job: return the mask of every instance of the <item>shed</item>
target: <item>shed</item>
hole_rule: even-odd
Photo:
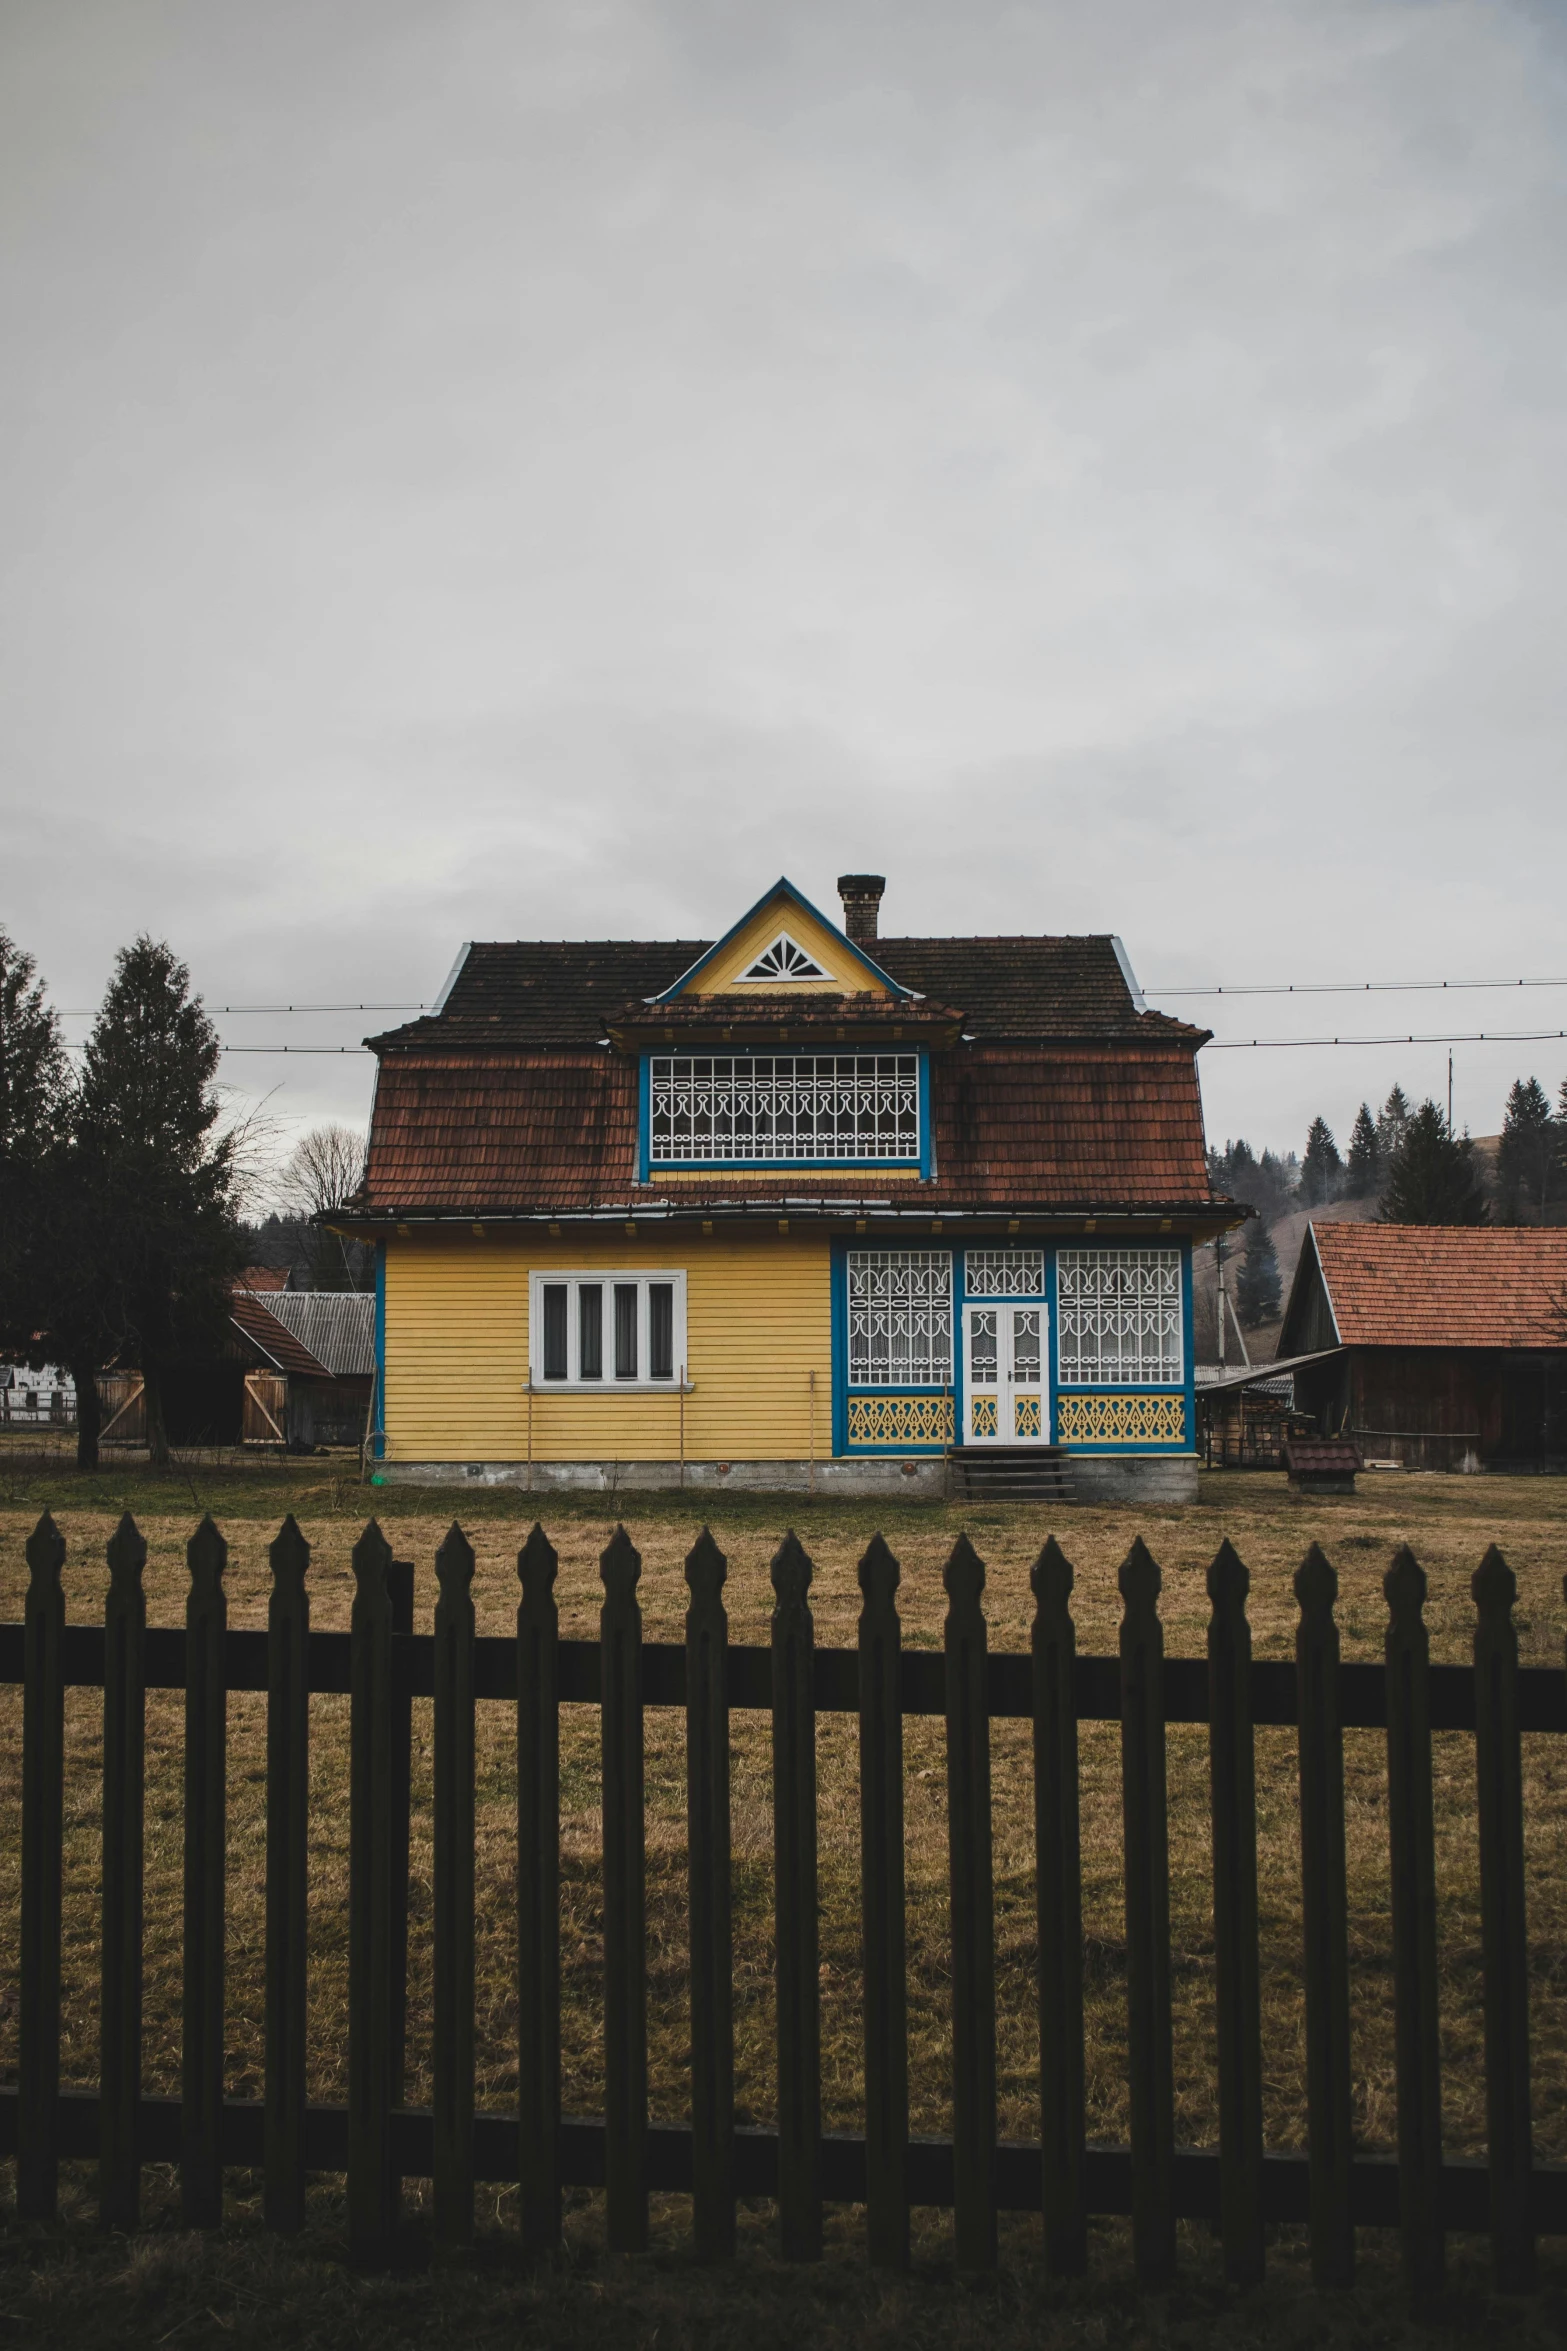
[[[1346,1435],[1369,1463],[1384,1459],[1412,1469],[1567,1469],[1567,1228],[1438,1227],[1313,1222],[1308,1229],[1281,1331],[1280,1354],[1319,1357],[1295,1371],[1297,1399],[1326,1435]]]
[[[374,1299],[370,1294],[238,1288],[231,1294],[229,1336],[219,1351],[169,1366],[162,1386],[165,1420],[171,1442],[183,1447],[284,1446],[301,1453],[322,1446],[359,1446],[368,1434],[374,1379]],[[117,1367],[98,1376],[104,1443],[145,1445],[146,1419],[140,1371]]]
[[[374,1374],[374,1299],[369,1293],[268,1290],[263,1293],[236,1291],[231,1312],[235,1330],[270,1368],[245,1375],[244,1441],[287,1444],[291,1450],[306,1451],[321,1445],[358,1446],[367,1432]]]

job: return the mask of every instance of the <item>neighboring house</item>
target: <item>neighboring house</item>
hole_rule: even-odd
[[[74,1425],[76,1406],[75,1383],[68,1369],[48,1364],[35,1368],[0,1363],[0,1428],[60,1428]]]
[[[1350,1435],[1367,1458],[1399,1461],[1415,1469],[1567,1466],[1567,1229],[1312,1223],[1302,1250],[1281,1334],[1278,1361],[1292,1363],[1298,1405],[1316,1416],[1324,1433]]]
[[[218,1353],[169,1367],[164,1376],[164,1415],[171,1444],[196,1448],[256,1444],[309,1452],[319,1446],[361,1446],[369,1432],[374,1381],[374,1299],[368,1294],[292,1291],[235,1287],[228,1338]],[[141,1446],[147,1442],[142,1375],[131,1368],[99,1375],[103,1443]]]
[[[941,1492],[946,1448],[1033,1456],[1069,1447],[1078,1490],[1183,1496],[1196,1490],[1189,1264],[1192,1242],[1240,1220],[1209,1193],[1195,1055],[1208,1033],[1144,1008],[1119,942],[1109,937],[877,938],[880,877],[845,877],[842,930],[781,881],[719,941],[470,944],[433,1014],[372,1041],[380,1061],[365,1184],[341,1226],[378,1241],[383,1475],[565,1485],[713,1484]]]

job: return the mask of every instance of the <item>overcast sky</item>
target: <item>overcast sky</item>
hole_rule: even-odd
[[[1564,568],[1567,17],[1505,0],[1066,0],[724,5],[370,0],[10,0],[0,19],[0,920],[35,952],[62,1006],[92,1007],[118,945],[143,927],[174,942],[210,1003],[415,1003],[433,996],[465,937],[713,935],[782,871],[830,909],[840,869],[885,870],[889,931],[1117,930],[1147,984],[1567,976],[1567,572]],[[1446,1090],[1446,1049],[1204,1053],[1210,1133],[1295,1144],[1318,1107],[1343,1134],[1363,1092]],[[1567,986],[1514,993],[1166,1004],[1236,1036],[1567,1027]],[[291,1126],[368,1107],[369,1061],[232,1057],[225,1074]],[[1518,1070],[1561,1081],[1567,1041],[1456,1048],[1456,1117],[1489,1132]],[[226,1016],[232,1042],[354,1042],[385,1018]]]

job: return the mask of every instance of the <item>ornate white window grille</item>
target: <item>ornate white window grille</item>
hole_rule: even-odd
[[[848,1379],[850,1387],[948,1386],[953,1376],[952,1256],[946,1250],[850,1250],[847,1262],[848,1312]]]
[[[1113,1387],[1178,1382],[1184,1377],[1180,1252],[1172,1249],[1064,1249],[1058,1254],[1058,1380],[1061,1385]]]
[[[970,1249],[965,1256],[965,1293],[972,1297],[1004,1297],[1043,1296],[1045,1292],[1044,1252],[1040,1249],[1006,1249],[982,1250]]]
[[[828,976],[816,960],[786,932],[782,932],[738,977],[741,983],[783,983],[823,979]]]
[[[845,1054],[752,1056],[676,1055],[650,1058],[650,1161],[655,1164],[773,1164],[918,1163],[920,1146],[920,1075],[918,1054]]]

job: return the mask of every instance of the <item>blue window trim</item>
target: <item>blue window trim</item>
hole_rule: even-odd
[[[1183,1396],[1187,1437],[1183,1443],[1138,1443],[1095,1448],[1080,1444],[1075,1449],[1118,1457],[1131,1454],[1170,1455],[1192,1451],[1195,1443],[1195,1379],[1192,1317],[1193,1271],[1190,1236],[1181,1235],[1117,1245],[1168,1248],[1173,1244],[1180,1250],[1183,1329],[1183,1372],[1179,1381],[1146,1382],[1131,1386],[1083,1385],[1061,1390],[1058,1359],[1058,1248],[1082,1245],[1077,1241],[1041,1241],[1045,1257],[1045,1298],[1049,1327],[1050,1443],[1060,1443],[1059,1416],[1063,1396],[1170,1394],[1178,1384]],[[840,1458],[850,1454],[847,1432],[849,1394],[847,1347],[847,1256],[850,1248],[868,1244],[844,1239],[832,1241],[830,1272],[833,1454]],[[857,1396],[952,1394],[954,1441],[960,1443],[966,1408],[961,1330],[963,1308],[970,1303],[966,1275],[967,1248],[953,1247],[953,1378],[949,1391],[938,1384],[907,1383],[895,1389],[863,1388],[852,1391]],[[941,1445],[854,1445],[852,1458],[941,1453]],[[884,1246],[916,1245],[888,1241]]]
[[[849,1389],[847,1347],[847,1256],[851,1247],[881,1244],[845,1240],[831,1242],[830,1292],[831,1308],[831,1351],[833,1394],[832,1435],[834,1457],[864,1458],[917,1455],[939,1457],[947,1449],[942,1443],[858,1444],[850,1448],[847,1435]],[[952,1396],[954,1440],[962,1424],[961,1350],[957,1343],[956,1310],[962,1251],[953,1247],[954,1377],[949,1387],[938,1383],[902,1383],[892,1388],[861,1388],[853,1391],[855,1396]],[[890,1243],[886,1246],[911,1246],[915,1244]]]
[[[372,1439],[373,1457],[378,1460],[385,1459],[386,1275],[386,1242],[380,1239],[375,1246],[374,1356],[376,1383],[376,1413]]]
[[[638,1107],[639,1183],[648,1185],[673,1173],[696,1172],[745,1173],[807,1173],[829,1175],[865,1170],[900,1171],[929,1182],[933,1169],[933,1148],[929,1054],[916,1049],[918,1068],[918,1150],[916,1159],[790,1160],[747,1161],[727,1159],[652,1162],[651,1149],[651,1052],[640,1056]],[[657,1057],[667,1057],[668,1048]]]
[[[1059,1442],[1059,1413],[1061,1401],[1096,1396],[1170,1395],[1178,1387],[1182,1393],[1186,1437],[1184,1442],[1125,1443],[1094,1448],[1079,1441],[1073,1449],[1086,1453],[1095,1451],[1110,1459],[1130,1455],[1180,1455],[1193,1451],[1196,1443],[1192,1241],[1189,1235],[1172,1235],[1119,1241],[1115,1246],[1167,1249],[1173,1246],[1179,1251],[1181,1266],[1182,1336],[1182,1374],[1176,1379],[1119,1384],[1090,1381],[1063,1386],[1059,1373],[1056,1304],[1057,1259],[1060,1249],[1085,1246],[1085,1238],[1077,1237],[1051,1245],[1046,1279],[1051,1303],[1052,1409],[1052,1442]]]
[[[1059,1442],[1058,1425],[1060,1386],[1058,1371],[1058,1305],[1057,1250],[1056,1246],[1047,1246],[1045,1275],[1046,1303],[1048,1330],[1048,1362],[1050,1418],[1046,1441],[1053,1446]]]

